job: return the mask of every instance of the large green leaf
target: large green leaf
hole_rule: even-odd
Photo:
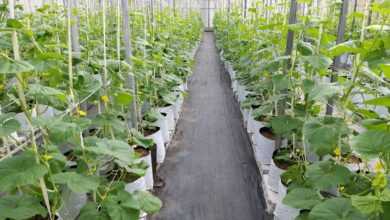
[[[372,158],[377,157],[381,154],[390,154],[390,132],[386,131],[376,130],[369,130],[360,134],[352,139],[352,145],[353,149],[357,151],[361,156],[368,158]]]
[[[310,209],[321,202],[322,199],[320,195],[316,190],[307,188],[297,188],[293,189],[289,192],[288,193],[283,200],[283,203],[292,207],[299,209]]]
[[[152,146],[153,148],[154,143],[153,139],[149,138],[147,138],[139,132],[137,130],[133,129],[131,131],[131,144],[135,145],[140,146],[146,149],[151,149]]]
[[[125,191],[124,192],[120,192],[116,194],[108,196],[104,203],[105,208],[111,218],[111,219],[120,220],[130,220],[134,219],[135,220],[139,218],[140,210],[140,206],[136,198],[131,194]]]
[[[329,199],[324,202],[317,205],[312,209],[309,215],[309,219],[314,220],[364,220],[368,219],[364,217],[357,209],[353,207],[350,200],[345,198],[331,198],[333,199]]]
[[[364,196],[352,195],[351,197],[352,205],[362,212],[364,214],[370,215],[373,214],[378,214],[382,212],[383,211],[381,201],[377,196],[374,196],[369,194]]]
[[[271,126],[273,130],[277,135],[286,136],[290,134],[295,132],[299,132],[301,130],[303,123],[302,121],[297,118],[292,117],[287,115],[282,115],[284,116],[276,116],[272,118],[271,122]]]
[[[278,74],[273,76],[272,79],[273,86],[276,91],[280,91],[288,89],[289,85],[289,80],[287,76],[286,75]]]
[[[309,93],[308,99],[310,100],[317,101],[326,101],[330,98],[337,94],[340,90],[339,88],[331,84],[327,83],[317,83],[319,84],[315,84],[311,89]]]
[[[319,70],[322,69],[328,69],[329,67],[332,63],[333,62],[330,58],[323,55],[312,55],[310,56],[304,56],[303,59],[306,62],[315,69]]]
[[[390,96],[384,96],[382,97],[376,98],[368,100],[364,102],[365,104],[372,105],[383,106],[390,107]]]
[[[315,50],[312,44],[308,43],[310,42],[299,41],[297,45],[297,49],[301,54],[305,56],[314,54]]]
[[[355,53],[359,51],[359,50],[356,45],[354,41],[348,41],[341,43],[334,46],[328,49],[328,51],[329,55],[334,56],[332,57],[343,55],[341,54],[348,53]]]
[[[129,92],[119,92],[117,93],[116,93],[114,97],[115,97],[115,100],[116,104],[123,105],[125,106],[130,104],[133,98]]]
[[[15,114],[13,113],[8,113],[4,114],[0,114],[0,138],[3,137],[7,136],[16,131],[20,129],[20,125],[18,121],[14,118]]]
[[[107,213],[104,211],[99,211],[99,209],[98,204],[92,203],[94,202],[89,202],[81,209],[80,214],[78,218],[78,220],[92,220],[90,219],[97,220],[111,220]]]
[[[64,172],[66,173],[62,173],[54,174],[52,178],[55,183],[60,184],[64,184],[68,186],[73,192],[80,193],[85,193],[89,192],[94,191],[98,188],[99,184],[99,180],[97,177],[87,176],[73,172]]]
[[[29,219],[35,216],[47,217],[46,216],[47,213],[45,208],[41,205],[41,201],[34,197],[27,195],[8,195],[0,197],[0,220],[11,219],[19,220],[25,219]]]
[[[307,167],[306,176],[307,180],[311,183],[318,189],[329,189],[338,185],[348,182],[351,175],[351,173],[346,167],[339,165],[332,161],[328,160],[329,161],[323,161],[315,163]]]
[[[0,191],[9,191],[16,188],[16,187],[21,186],[32,184],[37,184],[39,179],[44,176],[47,172],[46,167],[37,163],[34,156],[30,153],[23,153],[23,154],[12,157],[4,160],[0,162]]]
[[[29,89],[27,95],[33,98],[40,104],[48,105],[56,107],[60,107],[62,108],[66,105],[67,101],[66,95],[63,91],[50,87],[45,86],[38,84],[31,84],[30,86],[29,84]]]
[[[132,153],[131,147],[125,142],[117,140],[101,139],[96,143],[96,146],[88,146],[85,150],[101,155],[105,155],[110,156],[123,162],[126,164],[131,164],[129,163],[133,162]]]
[[[0,74],[15,74],[19,73],[26,72],[33,70],[33,66],[31,65],[27,62],[23,61],[19,61],[13,60],[8,58],[0,57]]]
[[[157,213],[161,208],[162,207],[162,203],[160,199],[150,193],[151,192],[145,191],[136,191],[134,195],[138,201],[140,206],[140,209],[144,211],[149,214]]]
[[[347,126],[342,118],[331,117],[326,115],[325,117],[321,117],[312,119],[308,121],[304,124],[303,131],[304,136],[307,144],[308,144],[310,149],[318,155],[321,156],[328,154],[331,154],[338,145],[341,137],[349,132],[349,130]]]

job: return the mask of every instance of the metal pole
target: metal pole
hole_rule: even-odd
[[[131,42],[131,31],[129,27],[129,14],[128,7],[129,9],[128,0],[122,0],[122,8],[123,24],[122,22],[123,28],[123,39],[125,47],[125,55],[126,61],[131,67],[132,63],[131,58],[132,57]],[[135,91],[136,87],[136,80],[133,75],[129,74],[127,75],[127,79],[126,86],[131,90],[133,97],[132,101],[130,104],[130,115],[132,124],[131,127],[139,128],[138,127],[137,110],[137,106],[136,99],[137,99]]]
[[[208,0],[207,5],[208,3],[207,10],[207,16],[208,24],[208,28],[210,28],[210,0]]]
[[[340,13],[338,27],[336,43],[337,44],[344,42],[344,37],[346,25],[346,21],[348,12],[348,4],[349,0],[343,0],[341,10],[340,8]],[[335,72],[340,68],[341,64],[341,56],[342,55],[338,56],[334,59],[334,63],[333,72]],[[326,113],[328,115],[332,115],[333,111],[333,100],[329,100],[328,104],[327,102]],[[335,74],[332,74],[331,78],[331,82],[335,82]]]

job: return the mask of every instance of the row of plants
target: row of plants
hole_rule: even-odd
[[[126,1],[99,1],[99,7],[89,8],[91,1],[79,7],[69,5],[47,4],[31,13],[24,13],[23,5],[15,5],[14,0],[10,0],[0,5],[0,139],[0,219],[136,219],[159,211],[163,203],[149,191],[153,189],[153,184],[160,181],[157,176],[157,166],[163,162],[167,145],[172,135],[185,90],[187,78],[191,75],[193,50],[198,43],[202,24],[198,14],[193,12],[185,16],[175,14],[169,9],[157,11],[146,7],[128,10]]]
[[[232,79],[232,87],[240,103],[244,121],[252,140],[254,153],[263,178],[263,188],[269,211],[278,219],[388,219],[390,215],[390,186],[389,182],[390,160],[390,117],[389,113],[390,101],[390,43],[389,21],[390,1],[384,1],[380,3],[365,4],[364,11],[351,14],[348,19],[347,26],[351,25],[350,21],[354,20],[353,33],[346,32],[346,42],[336,43],[338,19],[342,1],[327,1],[331,9],[324,16],[313,6],[312,1],[298,1],[299,6],[305,5],[308,9],[306,13],[298,12],[298,23],[288,24],[288,7],[281,10],[271,7],[266,8],[268,16],[263,18],[266,11],[250,7],[247,18],[238,10],[218,12],[214,20],[218,47],[221,51],[221,56]],[[368,24],[368,17],[375,13],[375,23]],[[335,60],[341,57],[348,57],[341,60],[341,65],[334,65]],[[293,33],[293,43],[289,44],[287,40],[289,34]]]

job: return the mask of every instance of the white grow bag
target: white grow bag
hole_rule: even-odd
[[[166,154],[166,148],[165,150],[164,140],[161,128],[158,131],[146,137],[152,139],[156,144],[156,160],[158,164],[160,164],[164,162]]]
[[[169,134],[168,124],[168,120],[166,116],[161,115],[158,120],[154,123],[155,126],[160,127],[160,129],[163,139],[164,143],[169,143],[170,139]]]
[[[175,124],[174,111],[175,107],[176,106],[172,105],[170,106],[159,108],[159,112],[161,113],[165,113],[166,114],[167,126],[169,134],[169,140],[171,139],[174,133],[175,128]]]
[[[271,161],[269,173],[269,176],[267,186],[272,191],[278,193],[279,188],[280,176],[285,171],[277,167],[273,161],[272,159]]]
[[[140,161],[144,161],[147,163],[148,167],[144,176],[140,177],[134,181],[125,185],[125,190],[131,193],[137,190],[148,190],[153,189],[154,181],[153,176],[152,161],[151,157],[151,153],[148,154],[148,155],[141,158],[140,157]]]
[[[278,199],[274,212],[274,220],[294,220],[299,214],[299,209],[296,209],[283,204],[283,199],[287,194],[287,187],[284,186],[280,180],[278,186],[279,186],[278,191]]]
[[[255,156],[257,163],[261,165],[262,169],[263,169],[271,164],[272,156],[272,155],[274,151],[274,147],[275,143],[274,140],[269,139],[265,137],[259,132],[260,127],[252,136],[253,145]]]
[[[143,177],[138,178],[138,179],[131,183],[126,184],[125,189],[127,192],[132,193],[135,191],[143,191],[147,190],[145,178]],[[146,219],[147,215],[145,212],[141,211],[140,214],[139,219]]]
[[[263,122],[255,120],[253,116],[252,115],[253,109],[250,109],[249,112],[247,124],[247,132],[251,135],[255,134],[255,132],[259,132],[259,129],[265,126],[265,124]]]

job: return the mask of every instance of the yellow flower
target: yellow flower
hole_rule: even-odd
[[[334,153],[336,157],[339,157],[341,154],[341,149],[338,147],[337,147],[334,149]]]
[[[342,192],[346,189],[345,188],[344,186],[340,186],[339,189],[340,192]]]
[[[48,161],[52,159],[53,157],[53,156],[46,154],[42,156],[42,159],[46,161]]]
[[[102,102],[107,103],[109,102],[109,97],[106,95],[105,95],[101,96],[101,98]]]
[[[77,112],[79,116],[83,117],[87,115],[87,112],[83,111],[78,109]]]
[[[375,164],[374,167],[374,171],[377,173],[382,172],[384,169],[382,164],[381,161],[378,160]]]

